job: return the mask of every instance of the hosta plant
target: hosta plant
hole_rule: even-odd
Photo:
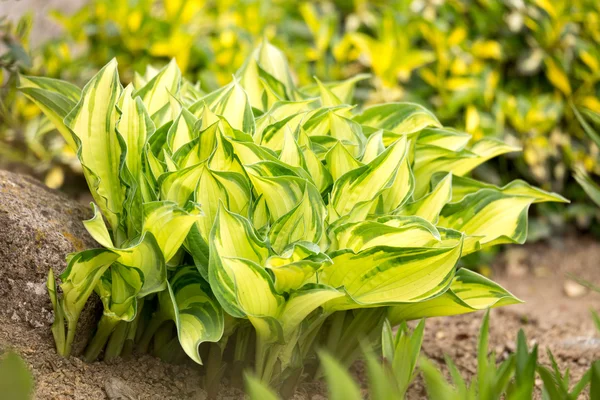
[[[44,78],[22,77],[22,89],[48,116],[77,152],[92,194],[94,217],[83,224],[102,247],[70,255],[58,291],[51,273],[48,285],[55,311],[53,330],[59,352],[68,356],[81,309],[94,290],[101,298],[105,311],[85,355],[91,361],[104,350],[105,358],[114,357],[134,347],[173,359],[181,349],[196,362],[208,361],[207,376],[218,376],[225,361],[241,368],[252,365],[257,376],[285,391],[293,386],[319,347],[324,347],[348,364],[360,353],[359,341],[378,341],[385,317],[394,325],[409,319],[461,313],[518,302],[509,292],[479,274],[460,268],[460,257],[494,245],[525,242],[527,231],[527,211],[532,203],[566,200],[517,180],[501,188],[468,178],[469,172],[490,158],[516,149],[492,138],[473,142],[469,135],[442,126],[433,114],[415,103],[388,103],[357,111],[351,104],[355,80],[331,84],[316,82],[317,90],[298,87],[281,51],[266,42],[256,49],[229,85],[205,95],[182,77],[175,62],[134,85],[120,86],[116,60],[111,61],[81,90],[68,83]]]

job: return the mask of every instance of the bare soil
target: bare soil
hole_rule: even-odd
[[[514,351],[515,338],[519,329],[524,329],[530,344],[539,343],[542,362],[548,362],[547,349],[551,350],[562,368],[569,368],[573,379],[579,379],[595,359],[600,359],[600,333],[596,332],[590,316],[590,309],[600,310],[600,294],[586,290],[578,297],[569,297],[563,288],[569,273],[598,283],[600,262],[600,243],[586,237],[572,237],[564,240],[509,249],[499,257],[494,268],[497,280],[526,302],[524,304],[492,310],[490,325],[490,347],[502,358]],[[36,384],[35,399],[204,399],[206,395],[202,388],[200,371],[194,364],[171,365],[149,356],[136,357],[111,363],[99,362],[87,364],[77,358],[64,359],[56,355],[52,342],[34,329],[25,329],[23,325],[4,318],[0,325],[0,348],[11,347],[20,353],[32,369]],[[423,350],[428,357],[443,365],[443,354],[451,356],[465,376],[470,377],[476,373],[476,347],[482,312],[456,317],[433,318],[427,321]],[[324,382],[307,382],[298,387],[295,399],[321,400],[328,397]],[[221,387],[220,399],[241,399],[244,395],[225,381]],[[409,391],[408,399],[426,398],[426,393],[418,378]],[[360,362],[353,367],[353,373],[366,388],[365,374]]]

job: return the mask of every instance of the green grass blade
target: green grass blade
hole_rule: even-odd
[[[338,361],[326,352],[320,352],[319,355],[323,368],[329,391],[329,400],[361,400],[362,398],[360,390],[352,377]]]

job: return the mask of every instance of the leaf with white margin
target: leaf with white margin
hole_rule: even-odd
[[[459,269],[456,274],[448,290],[438,297],[418,303],[397,305],[389,308],[388,317],[393,326],[403,321],[418,319],[425,317],[446,316],[463,314],[485,309],[521,303],[521,301],[501,286],[481,275],[467,269]]]
[[[222,338],[224,330],[224,317],[222,309],[212,295],[210,286],[201,276],[194,267],[187,266],[178,268],[174,276],[169,279],[168,290],[159,293],[160,312],[170,319],[174,321],[177,329],[180,344],[188,356],[198,364],[202,364],[198,349],[201,343],[208,342],[217,342]]]

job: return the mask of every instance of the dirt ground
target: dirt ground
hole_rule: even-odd
[[[578,297],[570,297],[565,292],[566,274],[573,274],[597,283],[600,264],[600,243],[588,237],[573,237],[563,240],[511,248],[499,257],[494,268],[497,280],[521,299],[525,300],[525,304],[492,310],[490,324],[490,346],[502,359],[514,350],[515,339],[519,328],[524,329],[530,344],[539,343],[541,361],[548,362],[546,348],[551,350],[562,368],[569,368],[574,379],[579,379],[594,359],[600,359],[600,333],[596,332],[588,310],[592,308],[600,311],[600,294],[583,290]],[[31,367],[36,383],[35,399],[205,399],[207,394],[201,389],[200,371],[193,365],[169,365],[149,356],[117,361],[111,364],[100,362],[87,364],[77,358],[64,359],[56,355],[53,344],[33,330],[28,331],[10,321],[0,323],[0,347],[10,346],[19,352]],[[451,355],[463,374],[470,377],[476,372],[476,347],[482,312],[456,317],[433,318],[427,321],[423,350],[430,359],[443,363],[443,354]],[[326,386],[321,382],[303,383],[298,389],[294,399],[322,400],[327,397]],[[241,393],[224,381],[219,399],[233,400],[243,398]],[[419,378],[409,391],[408,399],[425,399],[425,392]],[[362,367],[360,362],[352,368],[355,376],[366,386]]]

